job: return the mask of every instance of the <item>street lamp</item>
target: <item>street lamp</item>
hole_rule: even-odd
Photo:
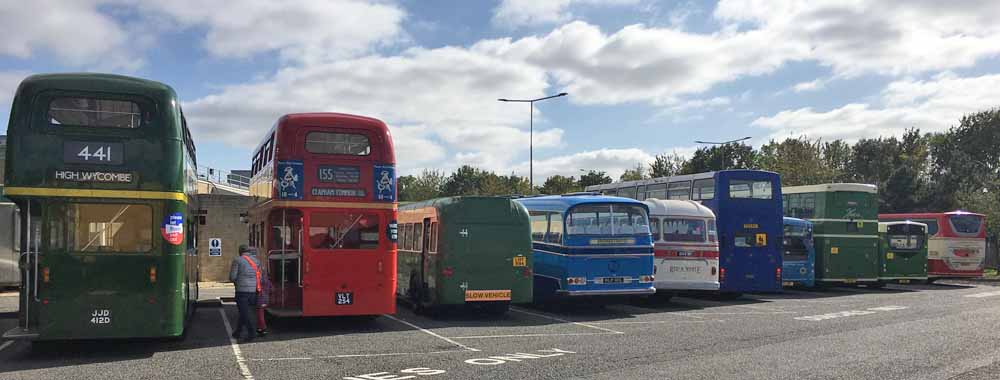
[[[530,125],[529,130],[529,184],[533,190],[534,189],[533,184],[533,103],[536,102],[568,95],[567,93],[563,92],[558,94],[534,99],[511,99],[501,98],[497,101],[506,102],[518,102],[529,103],[529,121]]]
[[[725,145],[732,143],[739,142],[751,139],[751,136],[741,138],[722,142],[716,142],[696,140],[693,142],[701,144],[719,145],[723,145],[722,152],[723,165],[723,170],[728,170],[728,162],[726,159],[726,154]]]

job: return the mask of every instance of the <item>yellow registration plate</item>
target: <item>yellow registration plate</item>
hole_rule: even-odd
[[[910,280],[908,279],[901,279],[897,282],[901,284],[906,284],[910,283]]]
[[[511,300],[511,290],[467,290],[465,293],[465,302],[490,301],[507,301]]]
[[[845,279],[844,282],[848,284],[854,284],[858,281],[855,279]]]
[[[514,267],[525,267],[526,265],[526,257],[524,256],[514,256],[513,259],[512,263]]]
[[[788,286],[788,287],[796,285],[794,284],[796,283],[789,281],[783,281],[782,284],[782,286]]]

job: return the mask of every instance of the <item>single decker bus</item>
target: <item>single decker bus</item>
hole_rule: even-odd
[[[653,246],[649,229],[647,205],[632,199],[602,196],[591,193],[574,193],[562,195],[532,197],[515,199],[529,211],[533,248],[534,273],[533,296],[534,302],[543,304],[557,297],[650,295],[655,293],[653,269]]]
[[[374,316],[394,313],[396,281],[396,184],[394,150],[389,130],[383,122],[369,117],[332,113],[306,113],[283,115],[265,136],[254,152],[251,165],[251,194],[256,200],[248,212],[250,242],[262,253],[262,270],[271,282],[273,289],[267,312],[276,317],[315,316]]]
[[[864,284],[870,286],[878,286],[879,263],[878,250],[877,189],[875,185],[850,183],[827,184],[787,187],[783,187],[785,215],[811,221],[814,225],[814,241],[816,253],[816,282],[821,285],[840,284]]]
[[[9,339],[50,340],[166,337],[182,337],[198,296],[198,260],[196,256],[196,152],[175,91],[165,84],[126,76],[90,73],[33,75],[23,80],[16,92],[8,126],[4,194],[21,209],[19,220],[21,282],[18,326],[3,335]]]
[[[927,277],[927,224],[910,221],[893,221],[891,222],[879,222],[879,280],[881,284],[890,283],[897,283],[904,284],[913,281],[925,281]]]
[[[941,213],[915,213],[879,214],[879,221],[898,221],[909,220],[926,224],[928,235],[928,282],[932,282],[938,279],[949,278],[974,278],[982,276],[984,267],[986,247],[986,236],[985,215],[962,211],[953,211]]]
[[[505,314],[511,303],[530,303],[532,299],[533,272],[531,232],[528,214],[523,206],[507,197],[466,196],[435,199],[406,205],[399,208],[399,224],[397,296],[409,301],[417,311],[435,311],[441,307],[454,306],[474,307],[492,314]]]
[[[813,224],[803,219],[784,217],[783,254],[783,267],[782,276],[783,286],[791,287],[796,286],[812,287],[815,283],[815,250],[813,238]]]
[[[719,291],[719,247],[715,215],[709,208],[695,201],[667,200],[647,198],[644,202],[650,209],[650,229],[653,237],[655,262],[654,271],[657,298],[668,299],[675,293],[686,291]]]
[[[649,198],[698,201],[712,210],[716,216],[720,247],[720,262],[719,273],[720,291],[727,297],[737,297],[744,292],[776,292],[782,290],[782,263],[781,250],[782,218],[780,177],[777,173],[755,170],[725,170],[720,171],[589,186],[585,190],[641,200]]]

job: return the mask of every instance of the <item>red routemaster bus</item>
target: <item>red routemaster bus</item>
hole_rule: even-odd
[[[392,140],[387,126],[379,120],[367,117],[333,113],[288,114],[280,118],[255,151],[252,161],[251,195],[256,199],[249,212],[250,243],[257,248],[259,257],[273,288],[269,302],[268,312],[276,316],[326,316],[391,314],[395,312],[396,267],[396,218],[397,212],[395,162]]]
[[[961,211],[943,213],[917,213],[879,214],[879,222],[909,220],[927,224],[928,242],[928,282],[942,278],[957,278],[982,277],[985,257],[985,240],[986,236],[985,215]]]

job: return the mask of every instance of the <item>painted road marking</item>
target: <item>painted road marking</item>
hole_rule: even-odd
[[[421,352],[393,353],[361,354],[353,354],[331,355],[311,357],[290,357],[268,358],[261,358],[247,359],[251,361],[299,361],[323,359],[359,358],[394,356],[425,355],[429,355],[466,352],[464,350],[447,350],[443,351]]]
[[[882,307],[875,307],[862,310],[853,310],[830,313],[819,315],[796,317],[795,320],[812,321],[820,321],[839,318],[875,314],[879,312],[891,311],[907,309],[909,307],[901,306],[884,306]]]
[[[980,293],[974,294],[966,295],[963,297],[974,298],[980,298],[996,296],[1000,296],[1000,291],[994,291],[992,292]]]
[[[13,341],[6,341],[8,342],[4,342],[1,346],[0,344],[0,351],[2,351],[10,346],[15,342]]]
[[[457,346],[469,351],[477,352],[481,350],[467,346],[456,341],[440,335],[431,331],[418,326],[414,324],[398,318],[391,315],[385,314],[384,317],[391,319],[416,329],[427,334],[435,337]]]
[[[569,336],[582,336],[605,335],[613,335],[616,333],[606,332],[597,332],[595,333],[553,333],[549,334],[545,333],[533,334],[518,334],[496,335],[463,336],[453,337],[449,337],[452,339],[477,339],[500,338],[538,337],[546,337]]]
[[[511,311],[547,319],[565,323],[569,323],[580,326],[616,334],[624,334],[623,332],[605,328],[586,323],[572,321],[542,314],[530,312],[523,310],[519,308],[511,307],[509,310]]]
[[[250,371],[242,354],[240,348],[236,339],[232,337],[233,330],[223,308],[218,308],[219,312],[225,326],[226,331],[226,335],[229,340],[233,352],[242,377],[246,380],[253,380],[254,378]]]

